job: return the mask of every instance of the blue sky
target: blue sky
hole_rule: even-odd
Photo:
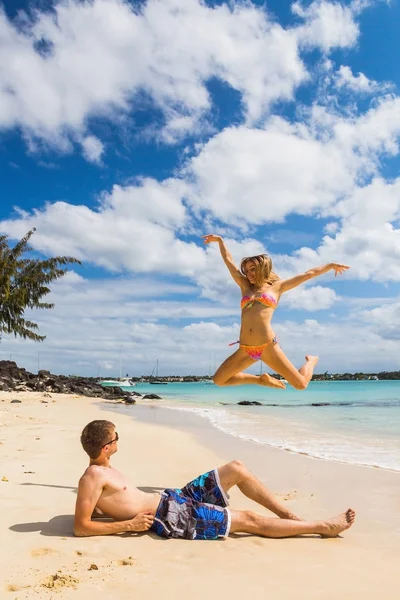
[[[14,0],[1,3],[0,34],[3,51],[0,60],[0,230],[14,242],[33,226],[38,230],[31,240],[36,253],[43,256],[72,255],[83,261],[51,289],[55,310],[33,314],[47,340],[39,345],[4,335],[0,347],[0,358],[11,358],[28,369],[47,368],[54,372],[90,375],[149,374],[158,358],[160,374],[209,374],[231,352],[228,343],[237,339],[239,326],[239,291],[229,277],[215,247],[204,248],[200,236],[211,231],[223,235],[235,258],[266,251],[272,256],[276,270],[283,278],[333,260],[351,265],[351,270],[337,281],[328,274],[284,296],[273,322],[286,354],[300,367],[305,353],[320,354],[319,371],[376,371],[399,369],[400,290],[400,217],[399,140],[400,129],[399,2],[356,0],[352,2],[201,2],[197,0],[150,0],[141,3],[118,0],[35,2]]]

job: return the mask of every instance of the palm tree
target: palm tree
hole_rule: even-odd
[[[0,235],[0,338],[2,333],[12,334],[36,341],[43,341],[46,337],[34,332],[38,330],[37,324],[24,318],[24,313],[27,308],[49,309],[53,308],[54,304],[42,302],[41,298],[50,292],[48,285],[53,281],[63,277],[67,271],[65,265],[76,263],[80,264],[80,261],[72,257],[61,256],[44,260],[33,258],[23,258],[22,255],[32,249],[28,244],[29,240],[35,231],[34,227],[11,249],[6,235]]]

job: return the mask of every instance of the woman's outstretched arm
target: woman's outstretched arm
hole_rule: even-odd
[[[328,263],[328,264],[311,269],[302,274],[293,277],[285,280],[280,280],[279,285],[280,293],[283,293],[294,288],[307,281],[313,278],[317,277],[326,273],[331,270],[335,270],[335,277],[341,274],[350,268],[348,266],[335,263]]]
[[[214,242],[218,243],[220,252],[223,259],[231,275],[234,280],[241,288],[247,284],[248,286],[248,282],[246,278],[240,271],[237,266],[234,262],[232,256],[228,250],[222,238],[217,235],[210,234],[208,235],[202,236],[205,244],[208,244]]]

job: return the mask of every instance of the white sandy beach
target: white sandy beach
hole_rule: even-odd
[[[207,444],[207,432],[202,439],[191,430],[186,431],[157,423],[133,422],[137,406],[130,407],[129,415],[107,412],[98,400],[74,396],[56,395],[45,397],[39,393],[1,392],[0,470],[1,497],[1,597],[18,600],[24,598],[98,598],[121,600],[136,598],[182,598],[199,599],[205,596],[282,600],[300,598],[324,600],[341,598],[398,600],[400,580],[398,568],[400,556],[400,473],[322,461],[235,441]],[[324,540],[317,536],[277,540],[248,536],[232,536],[226,541],[163,540],[152,534],[128,534],[104,537],[76,538],[71,534],[77,482],[88,462],[79,442],[80,431],[88,421],[99,418],[113,420],[120,437],[119,451],[113,458],[113,465],[130,475],[137,486],[151,490],[181,486],[196,475],[235,458],[245,460],[256,474],[289,504],[291,510],[306,518],[317,519],[332,516],[351,506],[357,510],[356,524],[340,538]],[[250,508],[267,513],[234,489],[230,500],[232,508]],[[11,403],[11,399],[19,399],[22,403]]]

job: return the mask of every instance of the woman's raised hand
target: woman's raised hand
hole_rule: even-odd
[[[208,235],[202,236],[203,239],[205,244],[208,244],[212,242],[218,242],[222,241],[222,237],[217,235],[210,234]]]
[[[335,272],[335,276],[343,274],[343,273],[351,267],[348,266],[335,263],[332,263],[332,268]]]

